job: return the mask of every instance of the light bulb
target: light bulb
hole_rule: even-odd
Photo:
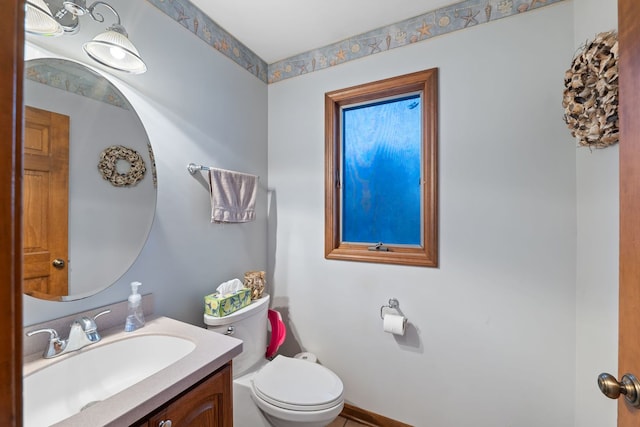
[[[126,53],[122,48],[115,46],[111,47],[110,48],[110,53],[115,59],[120,60],[124,59],[126,55]]]

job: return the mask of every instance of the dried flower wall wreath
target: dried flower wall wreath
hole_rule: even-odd
[[[567,124],[573,136],[578,138],[579,145],[599,148],[603,148],[617,143],[619,139],[618,98],[618,43],[616,31],[611,31],[598,34],[592,42],[586,44],[579,54],[574,59],[570,69],[566,71],[564,82],[565,87],[562,105],[565,109],[564,120]]]
[[[138,181],[142,180],[146,171],[146,167],[143,158],[135,150],[119,145],[115,145],[107,148],[101,153],[98,168],[104,179],[109,181],[113,186],[120,187],[126,186],[127,187],[136,185]],[[124,161],[129,163],[129,170],[125,173],[118,172],[117,167],[118,161]]]

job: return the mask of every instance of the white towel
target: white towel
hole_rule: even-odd
[[[211,199],[211,222],[222,223],[238,223],[247,222],[255,220],[255,206],[258,176],[243,173],[211,168],[209,171],[209,180]]]

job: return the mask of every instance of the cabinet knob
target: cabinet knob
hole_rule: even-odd
[[[158,423],[158,427],[172,427],[172,421],[170,420],[163,420]]]

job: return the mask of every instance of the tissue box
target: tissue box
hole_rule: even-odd
[[[234,293],[221,295],[217,292],[204,297],[205,314],[215,317],[224,317],[248,305],[251,301],[251,289],[245,288]]]

